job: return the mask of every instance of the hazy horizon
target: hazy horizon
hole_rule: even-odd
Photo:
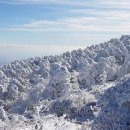
[[[0,65],[7,64],[16,60],[27,59],[29,58],[40,57],[52,55],[56,55],[60,54],[59,55],[65,52],[79,49],[81,48],[82,49],[86,47],[84,46],[64,46],[48,45],[49,46],[41,45],[17,45],[17,46],[14,44],[6,45],[8,44],[4,44],[0,46],[1,53],[0,57],[1,61],[0,59]]]

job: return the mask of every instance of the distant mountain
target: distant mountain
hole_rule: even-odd
[[[111,39],[110,41],[89,47],[88,47],[83,50],[79,49],[71,52],[67,52],[61,55],[31,58],[27,60],[23,60],[15,61],[7,65],[0,66],[0,130],[32,130],[36,129],[41,130],[106,130],[126,130],[130,129],[130,35],[124,35],[119,39]]]

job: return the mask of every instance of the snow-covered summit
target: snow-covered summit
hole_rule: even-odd
[[[130,110],[130,93],[129,95],[130,81],[130,35],[124,35],[119,39],[116,38],[104,43],[97,45],[93,45],[82,50],[81,49],[68,52],[58,56],[49,56],[32,58],[25,60],[15,61],[7,65],[0,66],[0,130],[5,129],[20,130],[25,128],[30,130],[37,129],[55,130],[57,129],[62,130],[60,129],[68,130],[73,128],[73,130],[109,130],[107,129],[113,130],[117,129],[122,130],[130,129],[129,115],[127,114]],[[48,126],[51,122],[53,125]],[[49,122],[47,126],[47,122]]]

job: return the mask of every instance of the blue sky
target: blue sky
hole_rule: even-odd
[[[82,48],[90,45],[95,44],[109,40],[110,38],[119,37],[123,34],[129,34],[130,30],[130,1],[128,0],[122,1],[124,0],[0,0],[0,59],[0,63],[3,64],[16,59],[26,58],[30,57],[48,55],[54,54],[58,54],[64,51],[76,49],[81,47]]]

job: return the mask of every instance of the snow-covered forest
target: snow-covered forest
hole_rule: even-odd
[[[119,39],[111,39],[110,41],[97,45],[93,45],[82,50],[81,49],[72,51],[73,52],[67,52],[61,55],[40,57],[32,58],[25,60],[15,61],[7,65],[1,65],[0,68],[0,130],[129,130],[130,128],[130,59],[130,35],[124,35]]]

